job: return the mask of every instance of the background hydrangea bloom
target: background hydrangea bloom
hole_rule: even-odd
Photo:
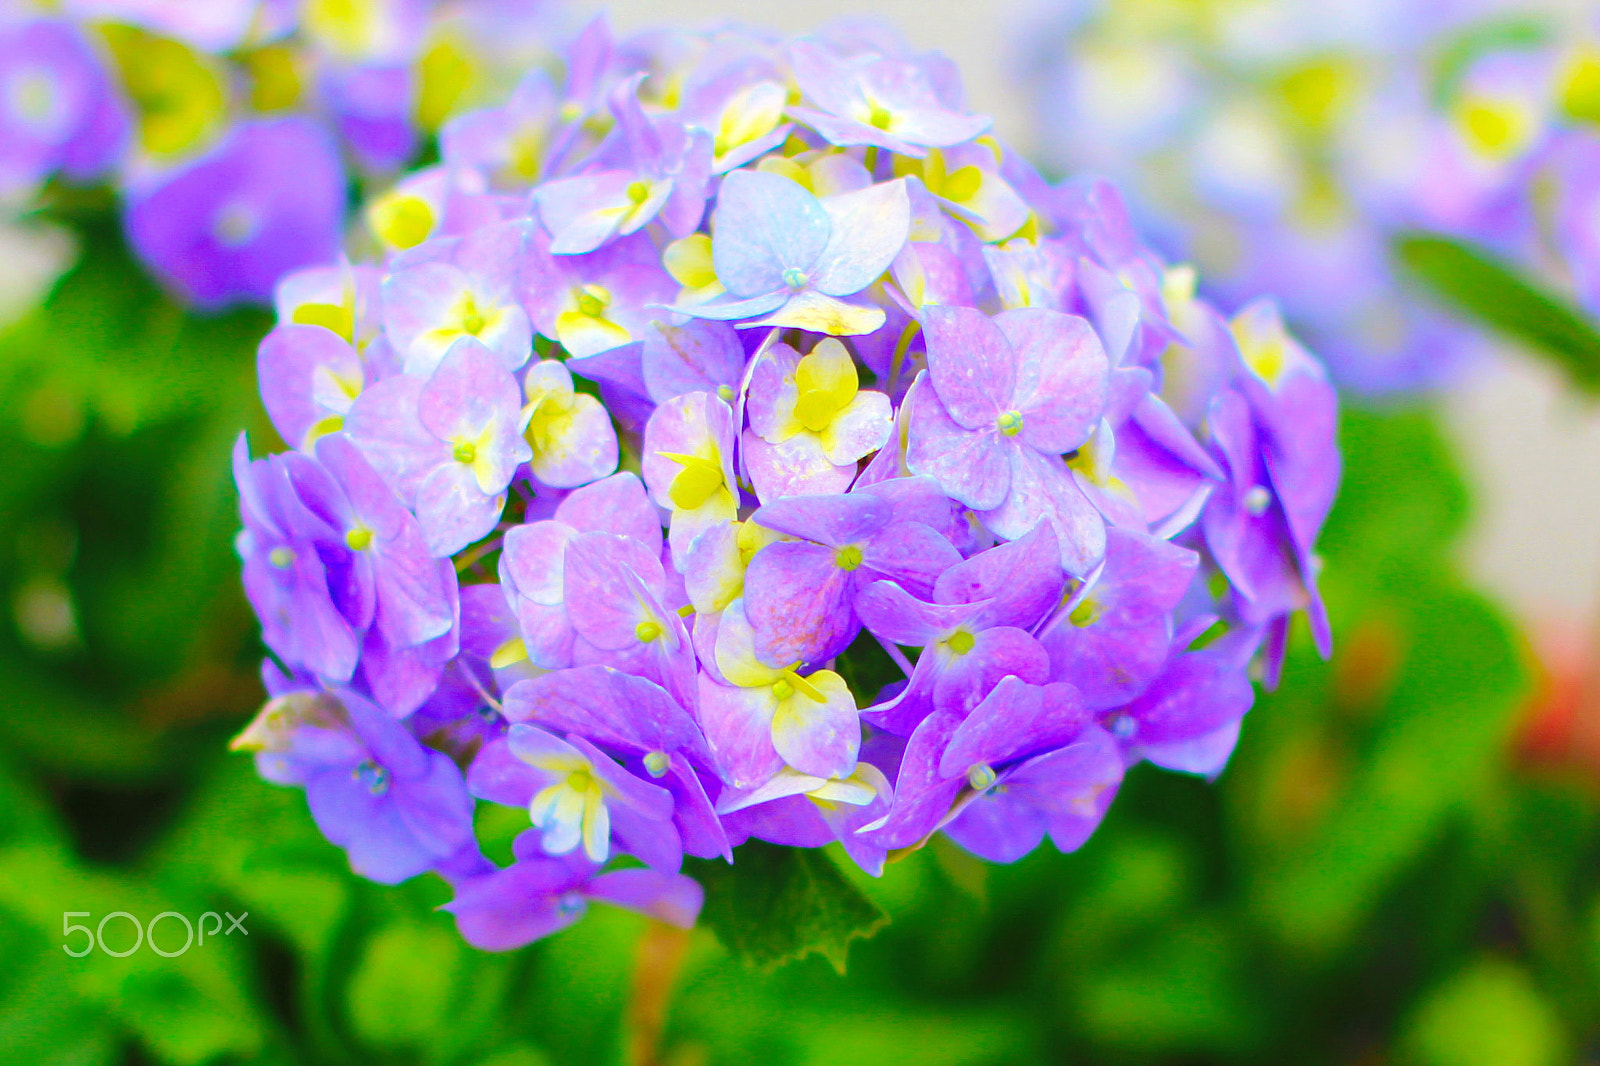
[[[108,182],[117,195],[134,253],[181,301],[205,307],[270,301],[276,281],[293,269],[333,258],[344,235],[351,182],[393,177],[452,114],[501,93],[546,51],[562,20],[554,6],[540,3],[443,3],[421,0],[286,3],[281,0],[83,0],[57,5],[22,0],[0,14],[0,200],[8,215],[52,214],[64,196],[48,184],[57,177],[73,185]],[[492,18],[465,10],[494,7]]]
[[[1269,292],[1325,359],[1338,382],[1367,392],[1407,390],[1444,384],[1487,347],[1480,334],[1422,297],[1397,266],[1395,240],[1419,230],[1468,241],[1577,296],[1592,311],[1592,251],[1579,235],[1589,229],[1558,206],[1589,186],[1577,159],[1596,139],[1591,95],[1597,26],[1583,5],[1502,2],[1353,4],[1332,15],[1291,2],[1201,3],[1154,18],[1139,3],[1063,0],[1031,23],[1023,48],[1040,145],[1055,168],[1097,170],[1125,184],[1142,219],[1169,251],[1198,260],[1209,292],[1232,304]]]

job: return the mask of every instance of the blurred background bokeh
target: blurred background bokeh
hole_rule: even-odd
[[[1072,856],[1045,849],[1010,867],[992,866],[939,843],[858,882],[890,920],[851,947],[843,974],[818,955],[754,971],[701,928],[683,942],[636,916],[599,908],[577,927],[511,955],[474,952],[435,908],[448,894],[431,875],[392,889],[358,880],[316,831],[298,792],[266,786],[226,745],[261,701],[256,625],[239,589],[228,447],[241,428],[271,438],[257,399],[253,350],[272,320],[264,305],[193,310],[184,282],[134,261],[110,189],[56,178],[9,192],[0,301],[0,944],[0,1060],[21,1063],[408,1063],[473,1066],[610,1063],[1302,1063],[1526,1066],[1600,1060],[1600,698],[1591,628],[1600,589],[1600,421],[1591,405],[1600,348],[1579,280],[1517,238],[1351,201],[1330,214],[1342,232],[1384,227],[1370,247],[1386,279],[1374,298],[1452,338],[1448,356],[1420,358],[1407,332],[1385,334],[1397,361],[1373,367],[1332,308],[1307,304],[1296,325],[1349,351],[1343,363],[1345,481],[1320,549],[1337,651],[1323,663],[1298,631],[1281,686],[1257,700],[1231,764],[1216,782],[1134,769],[1100,832]],[[1212,186],[1184,144],[1216,101],[1224,131],[1258,148],[1304,149],[1309,119],[1251,125],[1296,72],[1377,70],[1431,77],[1462,48],[1557,58],[1596,12],[1556,6],[1465,5],[1395,29],[1423,4],[1332,4],[1307,43],[1301,5],[1188,0],[1039,5],[922,0],[629,2],[607,5],[618,30],[736,18],[793,33],[835,16],[879,14],[958,61],[974,105],[1058,176],[1093,166],[1126,183],[1152,235],[1222,276],[1228,250],[1283,246],[1291,237],[1225,232],[1231,221],[1290,218],[1270,166],[1256,187]],[[161,13],[183,5],[101,1],[96,18],[140,24],[146,50],[120,77],[155,70],[158,50],[192,65],[239,122],[300,107],[340,124],[339,156],[352,191],[378,188],[427,154],[441,115],[493,91],[494,71],[463,74],[439,35],[418,53],[365,64],[310,34],[319,79],[272,112],[252,93],[275,61],[230,42],[183,41]],[[65,954],[61,914],[249,912],[247,936],[218,937],[178,957]],[[1173,73],[1185,115],[1174,129],[1116,144],[1100,126],[1131,131],[1130,113],[1086,105]],[[411,141],[363,140],[359,85],[378,68],[406,73]],[[1391,238],[1441,233],[1480,258],[1407,273]],[[1333,267],[1319,253],[1232,277],[1229,301]],[[528,47],[506,49],[514,66],[583,21],[585,5],[554,14],[533,3]],[[1480,303],[1534,299],[1517,322],[1451,311],[1450,296],[1477,279]],[[134,138],[194,88],[145,78]],[[153,149],[115,177],[125,203],[163,180]],[[1568,111],[1542,120],[1588,135],[1597,116]],[[203,122],[171,154],[207,150]]]

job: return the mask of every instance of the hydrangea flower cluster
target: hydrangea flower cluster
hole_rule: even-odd
[[[1196,295],[1192,269],[1166,265],[1139,241],[1113,188],[1095,180],[1049,185],[967,108],[952,64],[856,23],[788,42],[748,31],[650,34],[614,43],[598,21],[568,49],[563,77],[531,72],[502,106],[459,117],[442,130],[443,159],[371,204],[368,217],[388,251],[381,264],[331,264],[289,276],[258,359],[263,402],[290,451],[257,459],[237,443],[245,587],[263,625],[270,701],[239,741],[270,780],[304,787],[316,822],[363,876],[391,882],[432,870],[455,886],[450,909],[472,944],[508,949],[573,922],[593,898],[692,924],[702,897],[682,857],[727,858],[750,837],[797,848],[837,844],[869,874],[940,832],[981,858],[1010,863],[1050,839],[1070,851],[1093,833],[1132,763],[1217,774],[1253,701],[1252,669],[1273,680],[1297,610],[1327,649],[1314,545],[1339,479],[1333,388],[1265,301],[1226,319]],[[477,803],[528,811],[509,867],[485,860],[473,830]]]
[[[9,0],[0,6],[0,202],[15,219],[33,209],[46,180],[113,184],[122,198],[128,241],[146,266],[187,302],[209,307],[240,301],[270,302],[274,284],[285,272],[337,256],[343,240],[350,174],[368,177],[393,173],[416,157],[426,136],[457,110],[500,94],[509,73],[547,55],[553,20],[545,0],[68,0],[56,3]]]
[[[1390,243],[1406,229],[1443,233],[1477,242],[1600,307],[1600,29],[1583,6],[1483,0],[1342,3],[1332,10],[1279,0],[1171,5],[1148,0],[1069,0],[1028,38],[1040,141],[1057,167],[1094,169],[1128,183],[1142,216],[1164,230],[1164,243],[1195,257],[1219,299],[1235,302],[1269,290],[1281,298],[1290,321],[1316,345],[1341,383],[1365,390],[1411,389],[1443,383],[1483,346],[1478,334],[1405,293],[1396,280]]]

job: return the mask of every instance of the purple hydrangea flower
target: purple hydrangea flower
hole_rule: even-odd
[[[317,826],[329,840],[347,851],[353,871],[381,883],[396,883],[433,868],[472,844],[472,802],[457,766],[446,756],[423,746],[399,723],[352,692],[296,691],[270,700],[250,726],[232,743],[236,750],[254,751],[263,776],[278,783],[304,787]]]
[[[726,176],[719,192],[712,251],[715,274],[727,296],[675,309],[697,317],[731,320],[756,319],[743,325],[793,327],[840,336],[870,333],[884,323],[884,312],[877,307],[844,299],[860,292],[885,272],[903,247],[909,233],[910,210],[903,183],[891,182],[821,200],[788,177],[743,169]]]
[[[140,182],[130,192],[125,224],[133,250],[153,271],[190,301],[205,306],[271,299],[277,279],[294,269],[331,260],[338,252],[346,200],[345,179],[335,146],[323,131],[305,119],[289,118],[246,122],[234,128],[215,149],[194,160]]]
[[[563,929],[581,918],[592,900],[647,914],[656,919],[685,929],[693,926],[703,902],[703,889],[690,877],[648,869],[620,869],[602,873],[597,865],[580,856],[548,858],[539,846],[539,835],[532,830],[519,836],[513,845],[516,862],[512,866],[458,884],[454,898],[442,908],[454,914],[463,938],[477,948],[493,951],[511,950]]]
[[[650,119],[641,108],[636,93],[644,75],[637,75],[616,87],[611,96],[611,109],[617,121],[619,137],[612,151],[602,148],[597,166],[619,163],[620,169],[598,169],[543,184],[535,195],[539,213],[553,237],[549,250],[558,255],[590,252],[618,234],[629,235],[659,216],[670,235],[682,238],[697,229],[704,207],[711,167],[711,138],[706,132],[670,119]]]
[[[30,191],[57,168],[76,182],[91,179],[107,169],[123,150],[130,133],[127,106],[113,88],[103,62],[76,27],[63,19],[39,19],[16,22],[0,28],[0,143],[0,198]]]
[[[645,782],[623,768],[581,736],[569,735],[567,741],[539,727],[517,722],[504,739],[490,743],[475,758],[466,778],[471,793],[495,803],[528,808],[534,827],[542,831],[541,846],[548,855],[564,855],[580,849],[593,863],[605,862],[614,844],[660,869],[675,873],[682,860],[682,843],[672,822],[673,797],[666,789]]]
[[[516,297],[514,265],[527,228],[515,222],[480,228],[461,238],[437,238],[405,253],[405,266],[392,272],[382,283],[384,332],[410,374],[427,376],[451,346],[463,336],[476,337],[488,347],[507,370],[518,370],[527,360],[531,350],[531,328],[528,316]]]
[[[913,519],[899,519],[892,503],[876,493],[864,492],[838,495],[789,497],[763,506],[752,518],[766,527],[797,538],[764,547],[751,561],[745,584],[745,610],[754,631],[754,655],[768,666],[787,667],[797,663],[821,663],[846,649],[860,626],[854,606],[858,591],[877,579],[890,578],[919,590],[929,589],[939,574],[961,560],[954,548],[934,527]]]
[[[791,107],[788,112],[836,145],[872,145],[914,158],[922,156],[928,146],[954,146],[972,140],[990,128],[990,118],[965,112],[947,91],[942,94],[920,65],[895,57],[874,55],[840,56],[819,42],[801,40],[790,47],[789,55],[800,89],[815,108]]]
[[[934,477],[951,496],[982,514],[990,530],[1008,539],[1022,535],[1042,513],[1055,527],[1065,567],[1082,576],[1098,561],[1104,550],[1104,521],[1072,481],[1060,456],[1084,443],[1104,409],[1107,392],[1107,360],[1098,338],[1085,320],[1042,309],[1014,309],[990,318],[973,309],[933,307],[924,310],[932,390],[920,390],[908,437],[907,464],[913,472]]]
[[[505,491],[517,466],[533,454],[521,435],[521,403],[516,381],[479,340],[469,337],[456,341],[427,379],[404,375],[386,378],[362,393],[350,410],[347,427],[351,437],[404,501],[415,509],[430,551],[439,556],[449,555],[492,531],[505,504]]]

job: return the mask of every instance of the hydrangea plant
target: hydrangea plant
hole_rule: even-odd
[[[286,451],[254,459],[244,438],[235,447],[245,588],[262,622],[269,701],[238,741],[270,781],[303,787],[317,824],[362,875],[387,883],[432,871],[454,886],[450,909],[471,944],[508,949],[570,924],[596,899],[692,925],[703,900],[684,856],[736,863],[748,839],[800,850],[836,844],[869,875],[940,833],[982,859],[1011,863],[1049,840],[1071,851],[1092,834],[1133,763],[1215,776],[1229,759],[1258,679],[1274,682],[1297,611],[1325,653],[1331,636],[1317,588],[1316,538],[1338,484],[1334,390],[1265,300],[1227,317],[1196,295],[1194,270],[1166,264],[1139,240],[1113,187],[1092,179],[1050,185],[968,108],[953,65],[874,26],[844,24],[791,42],[744,30],[654,33],[615,42],[599,20],[572,42],[559,75],[532,70],[501,106],[456,118],[441,130],[442,159],[367,205],[378,261],[335,261],[289,275],[278,287],[278,324],[259,347],[260,393]],[[494,806],[527,813],[507,866],[488,860],[475,829]]]

